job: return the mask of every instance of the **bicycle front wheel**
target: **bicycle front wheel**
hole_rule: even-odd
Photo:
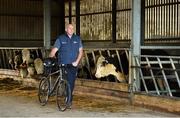
[[[40,104],[43,106],[47,104],[49,95],[48,96],[50,84],[48,78],[47,77],[43,77],[41,80],[39,85],[38,96]]]
[[[64,81],[60,81],[59,85],[57,87],[56,94],[57,100],[56,98],[57,102],[57,105],[59,110],[61,111],[65,111],[67,107],[69,102],[71,99],[71,91],[70,86],[68,82],[63,80]]]

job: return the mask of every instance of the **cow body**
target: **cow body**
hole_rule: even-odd
[[[86,51],[84,56],[82,59],[80,64],[78,73],[78,77],[88,79],[99,80],[104,81],[117,82],[119,78],[120,83],[121,82],[124,82],[124,78],[127,77],[128,73],[129,69],[128,70],[129,65],[127,56],[124,50],[118,50],[120,51],[114,50],[95,50],[91,51]],[[100,67],[97,65],[101,65],[99,64],[103,63],[107,66],[103,67]],[[105,61],[109,63],[106,64],[104,63]],[[105,72],[106,71],[108,72]]]
[[[97,60],[96,67],[95,77],[98,78],[107,77],[111,75],[112,75],[120,82],[127,82],[124,74],[121,72],[120,71],[119,67],[117,62],[118,62],[116,58],[113,56],[111,56],[105,57],[101,55]],[[127,66],[128,68],[128,65]]]
[[[117,65],[116,67],[113,63],[109,63],[108,60],[104,59],[106,58],[101,55],[98,59],[96,65],[97,63],[96,67],[96,71],[95,75],[97,78],[106,77],[110,75],[116,76],[114,77],[120,82],[126,82],[126,80],[125,75],[118,70],[117,69]]]
[[[44,70],[44,67],[42,59],[38,58],[37,57],[34,61],[34,66],[37,73],[38,74],[43,74]]]
[[[30,51],[27,49],[23,49],[22,52],[22,57],[23,63],[24,63],[28,64],[30,60]]]

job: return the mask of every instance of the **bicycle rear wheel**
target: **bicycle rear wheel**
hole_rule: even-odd
[[[43,106],[47,104],[49,95],[48,96],[50,85],[49,81],[47,77],[42,77],[42,78],[39,85],[38,96],[40,104]]]
[[[68,82],[63,80],[64,81],[60,81],[59,85],[57,86],[56,95],[57,99],[56,100],[58,108],[60,111],[65,111],[67,108],[68,104],[71,99],[71,91],[70,86]]]

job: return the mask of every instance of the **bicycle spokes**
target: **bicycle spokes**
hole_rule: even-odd
[[[38,91],[39,103],[40,101],[41,105],[45,105],[47,103],[48,99],[49,94],[48,96],[49,90],[49,81],[46,79],[41,79],[39,86],[39,93]]]

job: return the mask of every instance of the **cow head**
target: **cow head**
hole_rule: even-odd
[[[109,75],[113,75],[121,82],[126,82],[124,74],[120,73],[122,72],[116,71],[116,67],[112,64],[108,63],[108,61],[104,58],[106,57],[100,56],[97,61],[96,66],[96,70],[95,74],[96,78],[98,78],[105,77]]]

